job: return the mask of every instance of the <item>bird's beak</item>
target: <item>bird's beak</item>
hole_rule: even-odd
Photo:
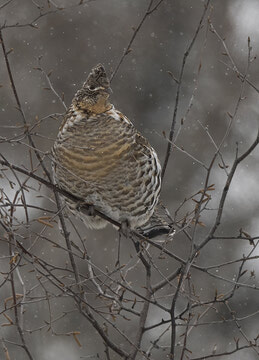
[[[110,86],[107,90],[108,93],[111,94],[114,92],[112,90]]]
[[[102,90],[103,90],[108,93],[111,94],[113,93],[112,89],[110,87],[106,88],[104,87],[100,87],[97,89]]]

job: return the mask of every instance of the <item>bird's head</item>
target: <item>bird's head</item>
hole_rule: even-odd
[[[90,73],[82,88],[76,93],[72,103],[79,109],[82,110],[86,110],[90,112],[98,114],[103,112],[107,110],[110,106],[108,101],[109,95],[111,91],[110,87],[110,83],[104,68],[102,64],[99,64],[93,68]]]

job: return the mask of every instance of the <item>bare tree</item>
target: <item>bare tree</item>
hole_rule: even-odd
[[[125,234],[119,223],[96,210],[97,214],[119,228],[96,232],[88,230],[67,211],[60,194],[78,202],[76,197],[59,188],[53,183],[51,171],[51,146],[54,140],[59,122],[67,108],[66,92],[75,90],[60,90],[68,82],[69,72],[63,65],[65,53],[73,52],[79,62],[82,44],[86,39],[91,50],[91,61],[106,48],[105,40],[100,41],[100,32],[105,32],[115,13],[119,16],[108,31],[114,38],[114,47],[118,39],[114,32],[124,20],[129,23],[126,12],[133,9],[115,0],[107,3],[96,1],[29,1],[23,13],[16,12],[20,2],[9,0],[0,5],[0,38],[2,50],[2,107],[0,145],[1,182],[0,191],[0,238],[1,338],[3,359],[88,359],[155,359],[159,358],[200,360],[217,358],[224,359],[257,359],[259,354],[258,337],[258,295],[259,286],[256,276],[259,236],[250,234],[251,223],[256,207],[248,196],[257,198],[257,187],[249,189],[249,172],[245,173],[243,185],[239,169],[256,168],[257,146],[259,142],[258,120],[251,119],[251,99],[257,99],[259,90],[255,83],[256,59],[249,36],[241,60],[236,56],[232,44],[226,40],[219,19],[226,15],[224,6],[210,0],[198,2],[190,9],[180,1],[150,0],[141,4],[134,2],[134,6],[140,11],[126,43],[121,37],[119,43],[124,45],[105,57],[111,71],[111,79],[117,91],[126,73],[133,65],[136,82],[140,73],[137,57],[142,57],[148,69],[156,67],[157,51],[148,53],[154,39],[162,46],[167,40],[163,27],[167,28],[167,20],[175,15],[175,29],[187,26],[185,12],[190,10],[186,41],[171,45],[177,64],[164,67],[156,81],[166,101],[168,93],[174,99],[169,118],[161,125],[144,124],[152,133],[154,141],[160,141],[163,179],[162,207],[169,223],[173,224],[174,232],[169,236],[148,237],[136,231]],[[212,73],[215,66],[208,66],[216,56],[220,76],[231,76],[231,108],[225,109],[221,95],[229,97],[223,79],[218,96],[222,102],[222,109],[216,114],[223,119],[210,125],[205,109],[211,106],[209,98],[217,99]],[[75,21],[70,42],[81,39],[74,49],[63,49],[61,58],[57,50],[60,39],[69,41],[70,34],[59,31]],[[247,196],[235,195],[243,204],[240,212],[236,206],[227,206],[234,183],[241,183],[239,187]],[[19,63],[23,55],[35,77],[26,81],[26,88],[20,83],[24,69]],[[183,188],[180,194],[175,190],[175,178],[181,166],[189,170],[178,182]],[[237,135],[241,116],[249,123],[249,134]],[[143,98],[145,105],[140,111],[151,117],[156,105]],[[95,25],[93,37],[75,35],[80,29],[90,33]],[[199,133],[199,145],[191,147],[195,131]],[[54,71],[47,69],[47,64],[56,62]],[[50,39],[56,32],[59,36],[53,45]],[[166,91],[162,91],[160,80],[161,74]],[[148,38],[141,38],[148,30],[152,30]],[[88,205],[84,204],[81,211],[88,211]],[[117,260],[117,249],[120,243],[121,250]],[[81,64],[88,55],[86,49]],[[92,64],[86,63],[86,73]],[[78,71],[76,77],[86,76]],[[103,48],[98,49],[93,40]],[[128,106],[128,95],[124,107]],[[30,50],[24,52],[24,45]],[[52,50],[45,51],[46,45]],[[22,41],[23,36],[30,40]],[[154,98],[151,92],[147,97]]]

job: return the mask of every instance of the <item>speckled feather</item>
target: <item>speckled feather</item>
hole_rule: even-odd
[[[158,201],[161,185],[161,167],[155,151],[144,137],[136,130],[134,126],[123,114],[116,110],[107,100],[98,113],[98,102],[92,103],[95,108],[94,113],[91,106],[82,107],[78,102],[76,95],[74,100],[66,115],[53,148],[55,178],[58,185],[87,203],[92,204],[100,211],[119,222],[127,221],[131,228],[137,228],[146,223],[152,215]],[[88,227],[99,228],[106,226],[106,221],[96,216],[87,216],[76,211],[74,205],[68,200],[68,206],[82,218]]]

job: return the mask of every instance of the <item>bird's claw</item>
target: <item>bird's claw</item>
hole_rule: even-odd
[[[95,212],[94,205],[90,204],[90,205],[87,203],[83,201],[79,201],[75,206],[76,210],[79,211],[80,211],[89,216],[94,216],[95,214]]]
[[[94,205],[88,205],[88,210],[87,211],[89,216],[94,216],[95,214],[95,210]]]

